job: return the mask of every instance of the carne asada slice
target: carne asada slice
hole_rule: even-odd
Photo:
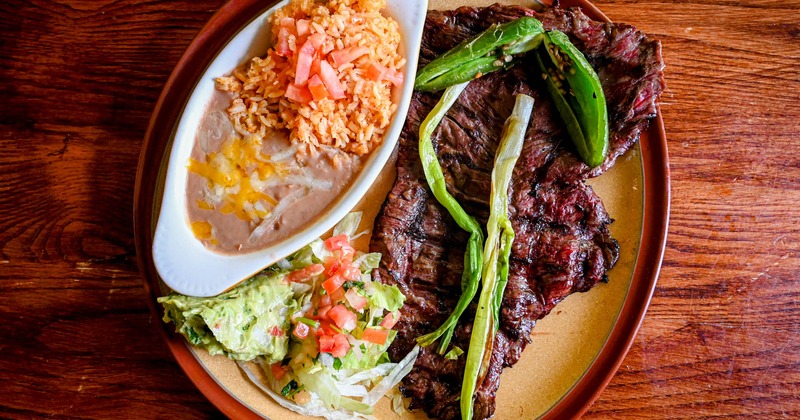
[[[488,214],[488,200],[494,155],[504,122],[513,107],[515,94],[524,93],[533,97],[536,104],[532,122],[512,180],[510,214],[516,237],[513,247],[509,281],[503,301],[500,329],[496,337],[488,374],[478,389],[475,401],[475,419],[492,417],[501,370],[518,362],[536,321],[549,313],[556,304],[572,293],[587,291],[606,278],[606,274],[616,261],[620,249],[606,227],[612,222],[599,197],[584,182],[586,178],[601,174],[635,143],[656,111],[656,101],[664,87],[660,43],[627,25],[593,22],[577,9],[549,9],[540,14],[522,7],[496,5],[486,8],[461,8],[454,11],[429,13],[426,22],[420,66],[493,23],[504,22],[525,15],[540,18],[547,29],[563,30],[580,50],[584,51],[600,77],[608,102],[611,134],[609,153],[605,163],[593,169],[582,163],[573,148],[532,60],[524,58],[508,71],[494,73],[472,81],[437,129],[433,139],[450,191],[468,212],[484,222]],[[456,226],[448,214],[436,201],[425,182],[417,149],[419,125],[434,106],[440,94],[416,92],[400,140],[397,164],[397,179],[376,220],[370,247],[384,256],[375,274],[380,281],[398,286],[407,297],[390,355],[396,361],[415,345],[415,338],[436,329],[452,310],[459,296],[465,244],[468,236]],[[435,345],[421,351],[413,370],[403,381],[401,391],[411,399],[411,408],[423,408],[430,416],[445,419],[460,418],[458,399],[466,357],[449,360],[435,353]],[[454,335],[452,345],[468,348],[474,308],[467,309]]]

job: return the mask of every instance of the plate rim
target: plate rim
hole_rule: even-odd
[[[667,142],[661,110],[657,104],[655,116],[644,131],[648,137],[648,142],[638,141],[641,151],[643,184],[644,194],[641,236],[630,287],[609,335],[595,359],[573,387],[540,418],[545,419],[579,418],[589,409],[616,374],[634,341],[642,324],[656,287],[666,246],[669,222],[671,197],[670,173]],[[587,16],[597,21],[612,22],[607,16],[588,0],[574,0],[575,5],[581,8]],[[567,0],[563,3],[573,3]]]
[[[575,385],[543,415],[543,419],[571,418],[580,416],[587,411],[614,376],[631,346],[642,323],[656,286],[666,245],[669,221],[671,193],[669,164],[666,135],[660,109],[646,130],[649,142],[640,142],[644,185],[644,205],[641,237],[631,284],[620,312],[605,343],[594,360]],[[194,85],[214,57],[202,51],[218,51],[248,22],[255,16],[277,4],[280,0],[245,0],[227,2],[209,20],[198,33],[184,52],[167,80],[151,115],[141,148],[137,169],[134,193],[133,218],[134,238],[138,264],[151,313],[161,320],[161,314],[155,300],[160,294],[157,272],[153,263],[152,250],[155,198],[158,192],[157,181],[166,169],[165,158],[178,120]],[[195,386],[214,406],[231,418],[257,419],[262,417],[232,395],[209,374],[194,355],[184,339],[165,323],[159,322],[158,330],[176,361]],[[587,0],[565,0],[565,6],[578,6],[593,20],[611,22],[602,12]]]

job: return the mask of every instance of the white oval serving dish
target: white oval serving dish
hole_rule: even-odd
[[[243,253],[225,254],[209,250],[193,233],[188,216],[187,199],[188,163],[202,117],[215,91],[214,79],[229,73],[240,64],[255,56],[263,55],[270,46],[270,31],[269,18],[274,11],[287,4],[286,0],[277,4],[250,22],[221,49],[198,81],[179,119],[170,152],[161,206],[152,247],[154,263],[159,275],[166,285],[178,293],[194,296],[213,296],[221,293],[304,246],[330,229],[353,208],[374,182],[393,152],[403,126],[412,93],[424,20],[427,9],[427,0],[388,0],[384,13],[399,22],[402,39],[399,52],[406,58],[403,86],[394,89],[393,100],[398,106],[382,143],[366,159],[360,173],[338,199],[311,222],[290,236],[259,250]]]

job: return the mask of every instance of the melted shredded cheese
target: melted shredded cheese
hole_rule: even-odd
[[[191,223],[192,230],[194,234],[198,239],[205,240],[209,240],[213,244],[217,244],[218,242],[214,237],[213,232],[213,228],[210,222],[204,221],[200,221],[196,222]]]
[[[199,175],[209,182],[204,198],[196,202],[199,208],[209,210],[217,210],[224,214],[234,214],[241,219],[257,224],[268,216],[277,203],[275,199],[261,190],[268,178],[280,173],[280,168],[270,160],[270,156],[262,152],[263,142],[260,137],[254,135],[243,138],[233,135],[222,144],[219,151],[206,154],[205,163],[194,159],[189,159],[188,170]],[[214,240],[210,222],[192,222],[192,228],[196,237],[203,240]]]

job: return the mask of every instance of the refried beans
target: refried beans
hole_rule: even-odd
[[[288,140],[288,133],[284,130],[276,130],[270,136],[262,139],[261,156],[243,166],[270,167],[273,172],[267,176],[264,188],[259,191],[273,200],[272,204],[260,199],[266,211],[262,212],[263,217],[250,218],[240,209],[233,209],[227,193],[221,192],[219,186],[190,167],[187,189],[188,217],[197,237],[208,248],[223,253],[245,252],[260,249],[287,237],[310,223],[337,199],[360,171],[362,161],[359,157],[331,147],[318,147],[315,152],[297,153]],[[243,137],[234,131],[224,110],[230,102],[230,95],[222,92],[216,92],[201,121],[191,156],[193,162],[205,163],[212,156],[220,153],[233,138],[241,142]],[[224,190],[235,191],[241,186],[235,185]],[[259,168],[241,168],[256,173]]]

